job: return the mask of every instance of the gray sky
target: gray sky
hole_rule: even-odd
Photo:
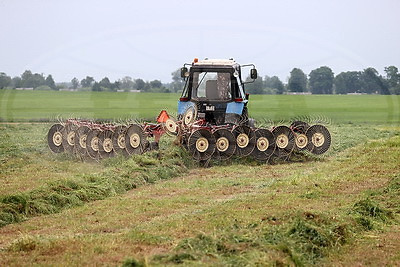
[[[115,0],[111,1],[37,0],[0,0],[1,33],[0,48],[0,71],[12,76],[20,75],[26,69],[36,72],[53,75],[56,82],[69,81],[74,77],[81,79],[88,75],[98,80],[106,76],[113,80],[127,76],[149,80],[160,79],[164,82],[171,81],[171,72],[194,58],[234,58],[240,63],[255,63],[261,75],[279,76],[285,83],[293,66],[302,68],[305,73],[324,65],[331,67],[336,74],[349,70],[361,70],[368,67],[374,67],[382,74],[385,66],[394,65],[400,68],[400,0],[284,1],[205,0],[199,1],[182,0],[156,1],[129,1]]]

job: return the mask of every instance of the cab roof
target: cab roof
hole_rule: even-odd
[[[203,60],[199,60],[198,62],[194,62],[193,65],[194,66],[207,66],[211,65],[226,66],[233,66],[238,64],[235,60],[231,59],[205,59]]]

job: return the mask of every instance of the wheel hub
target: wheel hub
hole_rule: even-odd
[[[279,148],[283,149],[287,147],[289,143],[289,139],[287,135],[283,134],[281,134],[277,137],[277,141],[276,143],[278,147]]]
[[[165,123],[166,129],[168,132],[173,133],[175,134],[177,131],[177,124],[171,119],[167,119]]]
[[[209,143],[207,139],[203,137],[200,137],[196,142],[196,149],[200,152],[204,152],[208,149],[209,145]]]
[[[296,146],[301,149],[305,148],[307,146],[308,140],[306,135],[304,134],[300,134],[296,136]]]
[[[325,138],[323,134],[321,133],[316,133],[314,134],[313,134],[312,138],[312,142],[316,147],[320,147],[324,144],[325,140]]]
[[[110,138],[105,138],[105,140],[103,142],[103,148],[105,152],[109,153],[111,152],[113,148],[112,141]]]
[[[87,136],[86,134],[81,136],[80,135],[79,142],[80,147],[85,148],[86,148],[86,144]]]
[[[117,139],[117,143],[120,148],[124,149],[125,147],[125,139],[124,135],[120,134]]]
[[[219,137],[216,142],[216,146],[218,150],[218,151],[223,152],[224,152],[228,149],[229,145],[229,142],[227,138],[225,137]]]
[[[98,150],[98,137],[93,137],[90,144],[92,149],[92,150],[97,152]]]
[[[236,139],[237,143],[237,144],[240,148],[244,148],[248,145],[249,141],[249,138],[247,134],[243,133],[242,133],[238,135]]]
[[[191,110],[187,110],[189,111],[185,114],[185,118],[184,121],[185,125],[187,125],[191,123],[193,118],[193,111]]]
[[[57,131],[53,134],[53,141],[54,145],[58,146],[58,147],[62,145],[62,136],[61,132]]]
[[[265,137],[261,137],[257,139],[257,144],[256,142],[257,148],[258,150],[262,152],[266,151],[267,150],[269,146],[269,142],[267,138]]]
[[[67,135],[67,141],[68,145],[73,146],[74,146],[75,142],[75,133],[74,131],[70,131]]]
[[[131,135],[130,140],[130,145],[134,148],[138,148],[140,144],[141,139],[140,138],[139,134],[135,133]]]

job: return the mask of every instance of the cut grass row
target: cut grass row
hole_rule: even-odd
[[[169,146],[156,153],[152,153],[127,159],[121,158],[112,159],[100,164],[83,163],[65,155],[52,155],[44,146],[41,134],[45,135],[46,125],[22,125],[18,126],[12,125],[6,126],[2,125],[2,137],[0,144],[3,148],[0,158],[2,162],[1,175],[3,185],[0,191],[0,226],[21,221],[29,217],[58,212],[63,209],[78,206],[88,202],[97,200],[121,193],[143,184],[173,177],[185,171],[193,165],[187,154],[180,148],[165,143],[161,145]],[[371,129],[367,131],[362,127],[355,133],[343,129],[332,127],[332,133],[335,141],[331,154],[335,154],[372,136],[377,137],[387,136],[390,132]],[[227,164],[240,163],[244,160],[232,160]],[[307,158],[301,156],[292,159],[303,161]],[[257,166],[257,162],[247,161],[249,163]],[[362,139],[361,132],[365,135]]]
[[[399,205],[399,185],[400,137],[370,142],[341,153],[326,161],[271,165],[256,165],[249,169],[247,165],[218,166],[203,170],[194,169],[186,176],[135,189],[125,194],[90,203],[74,209],[65,210],[58,214],[33,218],[26,222],[1,228],[4,264],[85,264],[148,263],[152,265],[177,263],[211,265],[300,264],[318,263],[331,253],[340,250],[342,246],[354,243],[365,231],[380,231],[389,225],[398,223]]]

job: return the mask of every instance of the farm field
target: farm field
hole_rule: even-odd
[[[179,147],[172,144],[172,138],[164,138],[159,151],[128,158],[117,157],[99,162],[84,162],[65,154],[53,155],[46,146],[46,135],[51,123],[27,123],[71,116],[107,119],[139,117],[154,118],[162,107],[174,113],[178,94],[158,94],[42,92],[0,92],[0,116],[4,122],[0,126],[0,266],[27,265],[108,265],[143,266],[174,265],[239,266],[270,265],[283,266],[308,265],[343,266],[366,265],[400,265],[400,112],[398,96],[251,96],[250,115],[258,119],[265,118],[270,121],[286,121],[297,116],[326,121],[332,134],[332,148],[326,156],[297,155],[288,162],[269,164],[243,159],[235,159],[221,163],[213,163],[207,168],[201,168]]]
[[[114,120],[143,118],[153,120],[159,113],[161,109],[165,109],[172,114],[176,113],[177,100],[179,99],[180,94],[146,93],[121,93],[99,92],[68,92],[0,90],[0,121],[16,122],[37,121],[52,121],[62,118],[76,117]],[[289,120],[295,117],[311,117],[331,120],[336,123],[393,124],[400,122],[400,96],[366,95],[251,95],[249,105],[249,115],[257,119],[266,119],[272,121]]]

